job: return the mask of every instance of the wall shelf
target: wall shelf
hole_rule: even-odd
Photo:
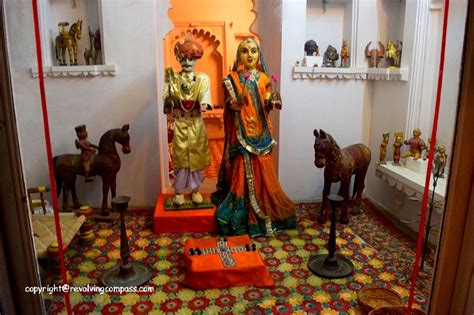
[[[313,67],[309,67],[293,66],[292,79],[328,79],[351,80],[349,79],[358,80],[390,80],[407,81],[408,75],[408,68],[399,68],[395,69],[383,68],[335,68]]]
[[[43,75],[53,77],[78,77],[111,76],[117,76],[117,65],[82,65],[78,66],[43,66]],[[31,71],[33,78],[37,78],[39,75],[37,66],[31,68]]]
[[[421,200],[423,197],[426,175],[426,174],[417,173],[403,166],[396,166],[392,165],[392,161],[388,161],[386,165],[376,165],[376,176],[380,178],[394,188],[405,193],[405,195],[411,198],[415,198]],[[446,190],[446,178],[439,178],[437,184],[435,195],[435,200],[440,201],[444,201]],[[433,176],[431,176],[430,185],[430,193],[432,190]]]

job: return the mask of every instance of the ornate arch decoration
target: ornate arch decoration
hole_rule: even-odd
[[[222,58],[222,66],[223,74],[225,71],[225,67],[227,63],[225,49],[222,44],[224,41],[224,23],[217,23],[203,22],[198,25],[194,25],[190,23],[175,23],[174,27],[167,35],[165,39],[165,63],[169,63],[171,59],[169,58],[174,58],[173,48],[176,42],[177,41],[184,36],[188,35],[201,42],[207,43],[214,48],[211,51],[211,55],[217,54],[217,57]]]

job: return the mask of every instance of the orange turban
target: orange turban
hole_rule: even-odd
[[[197,42],[194,40],[190,38],[181,38],[175,45],[174,52],[177,57],[194,58],[198,59],[202,57],[203,53],[203,49],[201,45]]]

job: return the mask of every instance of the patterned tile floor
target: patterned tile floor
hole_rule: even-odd
[[[307,268],[307,261],[311,255],[327,253],[325,246],[328,238],[329,224],[323,225],[317,224],[315,219],[319,205],[314,203],[300,204],[298,212],[298,228],[273,237],[259,237],[254,240],[276,283],[274,288],[234,287],[225,289],[191,290],[181,284],[184,274],[182,247],[189,237],[205,237],[201,234],[169,234],[158,237],[153,234],[151,213],[133,213],[127,216],[127,226],[133,259],[144,262],[153,268],[153,278],[148,284],[155,288],[154,293],[103,294],[71,293],[71,301],[74,314],[268,314],[361,314],[355,293],[363,287],[376,286],[392,288],[408,300],[411,269],[414,258],[414,244],[379,216],[371,204],[365,201],[360,215],[351,217],[351,222],[348,226],[337,225],[338,236],[336,241],[339,253],[351,259],[356,269],[354,274],[344,279],[326,280],[313,275]],[[69,250],[70,261],[68,267],[73,278],[71,286],[82,286],[96,283],[102,271],[117,264],[120,256],[119,224],[101,223],[96,226],[97,238],[92,246],[82,248],[76,245]],[[418,288],[415,297],[415,306],[426,308],[430,282],[430,274],[422,274],[417,284]],[[56,295],[50,314],[66,313],[63,297]]]

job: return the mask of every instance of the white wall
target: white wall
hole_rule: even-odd
[[[117,77],[44,78],[48,107],[53,155],[78,152],[73,143],[76,138],[74,126],[85,123],[88,127],[90,140],[98,144],[100,136],[107,130],[120,127],[125,123],[130,123],[131,146],[132,152],[128,155],[121,154],[122,168],[117,177],[117,193],[131,196],[131,206],[152,206],[160,187],[159,153],[158,148],[157,89],[155,43],[156,31],[153,27],[155,10],[153,1],[115,0],[102,0],[103,26],[103,45],[107,51],[107,62],[118,66]],[[36,65],[36,56],[31,1],[24,0],[20,1],[6,0],[6,15],[10,61],[16,114],[26,183],[28,187],[49,183],[47,168],[38,80],[31,77],[30,68]],[[78,192],[81,202],[100,207],[101,199],[101,180],[97,177],[94,182],[86,185],[81,176],[77,181]],[[158,18],[166,20],[166,10]]]
[[[307,200],[321,197],[323,182],[323,171],[314,166],[314,152],[313,148],[314,140],[313,129],[322,129],[331,134],[341,147],[360,142],[368,145],[371,115],[371,86],[367,81],[347,80],[293,80],[291,76],[293,64],[304,57],[304,44],[307,39],[304,31],[307,24],[306,19],[306,0],[287,0],[283,2],[282,29],[282,41],[281,92],[286,104],[280,115],[280,146],[279,177],[284,190],[293,200]]]

